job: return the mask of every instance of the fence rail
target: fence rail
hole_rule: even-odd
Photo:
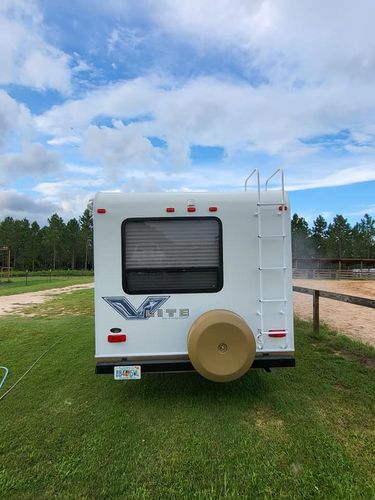
[[[35,282],[41,280],[47,280],[51,281],[55,279],[64,279],[88,277],[93,277],[93,271],[77,270],[63,270],[31,271],[12,271],[9,275],[2,273],[0,267],[0,285],[5,285],[12,282],[27,285],[31,282]]]
[[[348,279],[352,280],[361,279],[375,279],[375,269],[353,269],[349,270],[323,269],[303,269],[293,268],[293,278],[298,279]]]
[[[319,297],[327,298],[339,301],[353,304],[373,308],[375,308],[375,300],[367,298],[355,296],[322,290],[303,287],[297,286],[293,286],[293,291],[306,294],[309,294],[313,296],[313,330],[315,334],[319,332],[320,311],[319,310]]]

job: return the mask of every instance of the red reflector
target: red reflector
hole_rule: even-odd
[[[109,334],[108,337],[108,342],[112,343],[125,342],[126,340],[126,335],[124,334],[119,334],[121,335],[115,334]]]
[[[171,207],[167,207],[169,208],[166,208],[166,212],[170,213],[175,212],[175,208]]]
[[[195,212],[196,210],[196,208],[194,207],[189,206],[188,208],[187,206],[187,211],[190,212]]]
[[[98,208],[97,211],[98,214],[102,214],[106,213],[106,209],[104,208]]]
[[[275,338],[279,338],[286,337],[286,331],[284,330],[269,330],[269,337]]]
[[[212,212],[216,212],[217,211],[217,207],[212,207],[214,206],[210,207],[209,206],[209,211]]]

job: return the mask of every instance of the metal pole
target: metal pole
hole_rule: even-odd
[[[8,248],[8,283],[10,280],[10,260],[11,256],[10,252],[10,248]]]

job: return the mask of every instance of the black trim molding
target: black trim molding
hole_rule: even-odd
[[[99,362],[96,365],[96,374],[112,374],[113,376],[115,366],[131,366],[140,365],[142,373],[178,372],[183,372],[196,371],[190,361],[186,360],[149,360],[145,361],[139,361]],[[295,367],[295,357],[273,357],[269,356],[261,358],[256,358],[251,368],[260,368],[265,369],[287,367]]]

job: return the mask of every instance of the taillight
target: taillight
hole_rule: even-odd
[[[108,337],[108,342],[113,343],[125,342],[126,340],[126,335],[124,334],[109,334]]]

